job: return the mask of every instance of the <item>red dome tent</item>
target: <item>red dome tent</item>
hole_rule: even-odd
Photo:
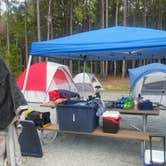
[[[67,66],[56,63],[50,62],[41,62],[31,65],[29,72],[28,79],[25,92],[24,93],[25,98],[30,102],[40,102],[47,101],[49,100],[48,93],[49,91],[57,89],[61,89],[70,90],[74,92],[77,92],[77,89],[72,79],[72,77]],[[23,84],[24,84],[26,69],[20,76],[17,80],[17,83],[20,89],[23,90]]]

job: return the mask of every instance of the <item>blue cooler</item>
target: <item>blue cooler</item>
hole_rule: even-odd
[[[60,130],[70,131],[87,132],[91,132],[95,130],[98,125],[98,117],[96,116],[97,106],[97,105],[93,103],[90,104],[86,101],[67,101],[60,104],[58,104],[56,108],[58,117],[59,127]]]
[[[150,149],[145,150],[144,159],[144,166],[165,166],[166,162],[165,161],[165,136],[150,136]],[[163,141],[163,147],[164,151],[154,150],[152,150],[152,137],[161,137]]]

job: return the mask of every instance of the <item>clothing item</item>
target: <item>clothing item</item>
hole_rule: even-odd
[[[59,90],[53,90],[47,93],[49,93],[49,100],[51,101],[55,101],[57,99],[64,98],[68,99],[77,97],[80,98],[80,95],[78,93],[72,92],[68,90],[61,89]]]
[[[7,166],[10,166],[11,164],[11,162],[13,163],[14,162],[16,166],[21,166],[22,164],[22,160],[21,156],[20,147],[18,140],[18,136],[17,127],[16,129],[15,124],[13,124],[9,126],[9,128],[4,131],[0,131],[0,166],[3,166],[5,161],[5,157],[7,156]],[[15,148],[11,149],[10,145],[11,147],[12,144],[14,147]],[[12,159],[13,160],[15,161],[11,161]],[[15,157],[12,157],[13,156]]]
[[[105,105],[103,101],[102,102],[101,98],[97,98],[97,97],[87,102],[90,104],[96,104],[98,108],[97,109],[96,116],[98,116],[98,117],[102,115],[104,113],[105,109]]]
[[[8,126],[12,121],[16,114],[15,110],[21,105],[27,105],[27,103],[23,95],[17,85],[13,75],[12,74],[10,70],[7,66],[3,58],[0,55],[0,95],[1,93],[0,102],[0,130],[3,130],[8,127]]]
[[[10,163],[15,163],[16,166],[20,166],[22,165],[21,161],[21,157],[20,148],[18,141],[18,136],[16,132],[16,127],[15,125],[16,121],[23,109],[20,107],[27,104],[27,103],[23,95],[17,85],[15,79],[10,70],[7,66],[3,58],[0,55],[0,106],[0,166],[3,166],[4,160],[6,157],[7,159],[7,165],[9,166],[12,164]]]

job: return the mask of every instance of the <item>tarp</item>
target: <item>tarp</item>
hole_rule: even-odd
[[[158,63],[153,63],[151,64],[150,64],[143,66],[132,69],[129,69],[130,81],[130,88],[132,89],[137,81],[142,77],[143,77],[148,74],[155,72],[162,72],[166,73],[166,65]]]
[[[30,66],[30,67],[27,84],[26,87],[24,94],[25,98],[30,102],[38,102],[49,101],[48,92],[52,90],[56,90],[61,89],[69,90],[75,92],[77,92],[77,89],[71,75],[69,70],[67,66],[52,62],[40,62]],[[20,89],[23,90],[23,86],[25,78],[26,70],[24,70],[21,74],[17,80],[17,83]]]
[[[76,34],[69,36],[51,40],[38,42],[32,42],[30,54],[33,56],[43,56],[57,58],[77,60],[95,60],[130,59],[151,58],[157,59],[166,58],[166,31],[157,30],[145,28],[125,27],[118,26],[114,27],[97,30]]]

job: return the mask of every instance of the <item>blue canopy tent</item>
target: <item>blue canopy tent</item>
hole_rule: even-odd
[[[129,69],[130,81],[130,88],[132,91],[132,96],[134,97],[138,97],[140,93],[144,98],[150,99],[154,102],[158,102],[164,105],[166,105],[166,65],[158,63],[153,63],[144,66],[138,67],[134,69]]]
[[[144,52],[148,58],[156,55],[156,59],[159,51],[161,56],[166,56],[162,53],[166,51],[166,32],[164,31],[144,28],[122,27],[117,27],[95,30],[72,35],[70,36],[60,38],[47,41],[37,42],[33,42],[31,48],[30,55],[35,56],[45,56],[49,57],[66,59],[81,60],[88,60],[90,61],[95,60],[107,60],[118,59],[131,58],[138,59]]]
[[[69,36],[51,40],[38,42],[33,42],[31,46],[30,56],[29,58],[27,70],[28,71],[31,61],[32,56],[39,56],[56,58],[61,59],[79,60],[88,61],[107,60],[107,61],[111,60],[132,59],[150,58],[161,59],[166,57],[166,54],[164,54],[166,51],[166,33],[165,31],[142,28],[126,27],[116,26],[118,27],[114,27],[86,32],[76,34]],[[28,74],[27,72],[25,79],[24,90],[26,86],[26,82]]]

